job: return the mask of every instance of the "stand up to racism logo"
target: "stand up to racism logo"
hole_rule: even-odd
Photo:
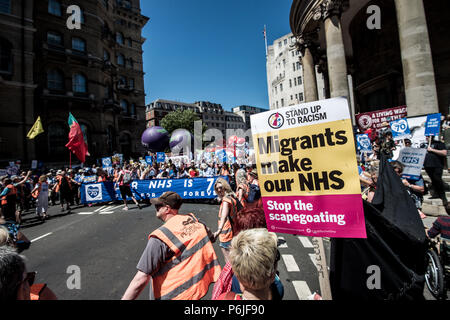
[[[281,114],[277,112],[269,117],[269,126],[274,129],[278,129],[282,127],[284,123],[284,118]]]

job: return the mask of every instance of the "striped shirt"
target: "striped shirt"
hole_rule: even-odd
[[[450,217],[439,217],[433,224],[432,228],[428,231],[429,238],[433,238],[440,234],[441,234],[441,238],[450,241]]]

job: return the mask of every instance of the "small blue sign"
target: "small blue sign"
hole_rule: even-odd
[[[372,146],[371,141],[368,134],[360,134],[358,135],[357,136],[357,147],[359,151],[364,152],[372,152]]]
[[[399,140],[409,138],[411,137],[411,134],[407,119],[403,118],[401,119],[390,122],[391,132],[392,130],[392,136],[394,140]]]
[[[165,161],[165,153],[163,152],[158,152],[157,155],[157,163],[164,163]]]
[[[152,162],[152,157],[150,156],[146,156],[145,159],[146,163],[150,165],[151,165],[153,161]]]
[[[427,116],[427,119],[425,127],[425,136],[439,136],[440,132],[441,118],[441,114],[439,113],[437,114],[431,114]]]
[[[103,168],[111,168],[112,166],[112,161],[111,157],[105,157],[107,158],[102,158],[102,164]]]

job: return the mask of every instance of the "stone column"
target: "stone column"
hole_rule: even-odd
[[[313,56],[310,49],[307,45],[302,51],[302,59],[304,87],[305,98],[305,102],[310,102],[318,100],[317,81],[316,77],[315,66]]]
[[[436,86],[429,36],[424,7],[423,0],[395,0],[399,33],[403,70],[405,93],[408,110],[408,116],[413,116],[422,115],[439,112],[438,100]]]
[[[340,17],[349,2],[342,0],[325,0],[322,4],[322,18],[324,22],[324,26],[327,52],[327,58],[329,81],[331,98],[343,96],[349,98],[349,92],[347,74],[347,66]]]

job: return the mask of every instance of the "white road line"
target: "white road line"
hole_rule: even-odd
[[[54,233],[51,232],[49,233],[48,233],[35,239],[31,240],[32,243],[39,240],[52,234]]]
[[[102,210],[106,207],[108,207],[106,205],[94,211],[95,212],[101,211]]]
[[[102,215],[109,215],[115,213],[112,211],[100,211],[99,214]]]
[[[80,215],[91,215],[95,213],[96,212],[80,212],[76,214]]]
[[[288,272],[296,272],[300,271],[300,270],[295,260],[293,255],[282,255],[283,260],[285,264],[286,268]]]
[[[279,240],[282,240],[282,244],[279,245],[278,248],[288,248],[288,246],[284,238],[285,237],[278,237]]]
[[[301,237],[299,236],[298,238],[301,242],[304,247],[307,248],[313,248],[313,245],[312,244],[307,237]]]
[[[307,300],[308,297],[312,295],[312,294],[306,282],[304,281],[293,281],[292,283],[299,299],[300,300]]]
[[[315,253],[311,254],[309,254],[310,258],[315,266],[317,270],[317,262],[316,257],[317,257]]]
[[[124,204],[111,208],[107,208],[107,210],[111,211],[115,211],[114,210],[124,206]]]

